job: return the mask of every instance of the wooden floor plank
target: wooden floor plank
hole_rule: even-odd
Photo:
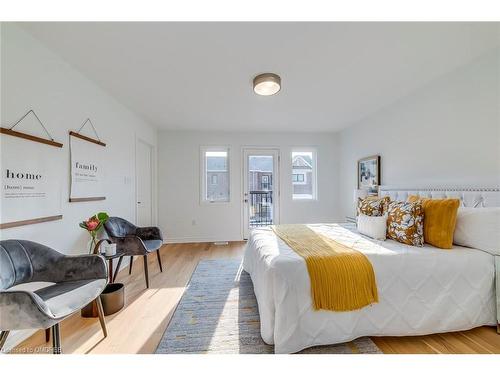
[[[450,333],[449,335],[453,337],[454,337],[454,339],[458,340],[472,350],[471,352],[473,353],[486,354],[493,354],[494,352],[489,350],[488,348],[475,341],[468,336],[463,334],[459,332],[455,333]]]
[[[399,354],[437,354],[437,351],[431,347],[424,341],[420,337],[416,336],[417,337],[373,337],[372,339],[376,344],[384,353]],[[384,350],[387,345],[388,349]]]
[[[500,335],[498,335],[493,327],[480,327],[472,330],[460,333],[474,342],[480,345],[490,352],[496,354],[500,354]]]
[[[202,259],[232,258],[241,259],[244,251],[245,242],[231,242],[225,246],[203,243],[168,244],[162,248],[161,253],[164,272],[160,272],[156,257],[152,255],[148,259],[150,278],[150,288],[146,290],[143,269],[143,261],[141,257],[135,257],[132,274],[128,275],[128,267],[120,271],[116,280],[126,285],[126,304],[123,310],[111,316],[106,317],[108,328],[108,337],[104,340],[97,318],[81,318],[78,312],[61,323],[63,353],[153,353],[167,326],[198,262]],[[409,337],[373,337],[372,339],[384,353],[393,354],[469,353],[500,353],[500,336],[496,332],[495,327],[481,327],[467,331],[433,335]],[[16,347],[15,352],[42,352],[50,346],[45,343],[44,331],[39,331]]]

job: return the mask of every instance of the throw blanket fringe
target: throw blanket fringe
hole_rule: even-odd
[[[336,311],[353,311],[379,301],[375,277],[372,265],[366,256],[360,252],[314,231],[305,225],[290,224],[273,226],[271,228],[288,246],[305,259],[311,283],[311,289],[313,305],[316,310],[322,309]]]

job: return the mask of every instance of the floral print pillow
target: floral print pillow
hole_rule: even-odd
[[[377,198],[379,197],[369,197],[364,199],[360,198],[358,200],[358,214],[363,214],[369,216],[382,216],[387,210],[390,201],[390,197]]]
[[[387,237],[402,243],[420,247],[424,245],[423,225],[424,213],[421,201],[415,202],[390,202],[388,210],[387,233]]]

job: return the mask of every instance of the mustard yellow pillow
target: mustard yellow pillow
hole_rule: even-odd
[[[419,196],[409,196],[408,199],[409,202],[421,201],[424,213],[424,241],[436,247],[444,249],[448,249],[452,248],[454,232],[455,228],[458,209],[460,204],[460,200],[455,198],[441,199],[420,198]]]

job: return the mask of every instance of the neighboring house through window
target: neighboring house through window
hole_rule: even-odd
[[[201,180],[201,189],[202,193],[201,198],[202,202],[212,203],[219,202],[229,202],[230,198],[230,187],[229,164],[229,151],[227,147],[201,147],[201,169],[202,173]]]
[[[249,188],[250,192],[255,191],[272,190],[273,159],[272,157],[268,156],[253,155],[249,160],[249,177]]]
[[[294,200],[303,199],[316,199],[316,153],[312,150],[308,150],[304,151],[292,151],[292,197]]]

